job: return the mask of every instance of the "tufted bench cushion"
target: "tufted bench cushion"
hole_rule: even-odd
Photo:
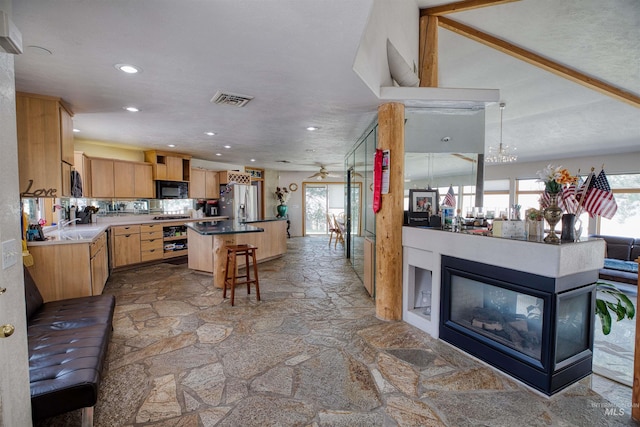
[[[33,420],[39,420],[70,411],[94,406],[97,402],[98,390],[112,328],[112,323],[115,301],[113,296],[105,295],[79,298],[43,303],[39,291],[25,268],[25,292],[28,316],[27,329],[32,410]]]

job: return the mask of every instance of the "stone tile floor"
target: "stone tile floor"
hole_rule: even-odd
[[[591,379],[586,379],[551,398],[543,397],[404,322],[386,322],[376,319],[374,305],[347,261],[322,238],[295,238],[288,240],[288,253],[282,258],[259,265],[262,302],[238,287],[235,308],[222,299],[222,290],[212,288],[210,276],[189,271],[186,265],[160,264],[114,273],[104,291],[117,296],[114,332],[108,355],[108,370],[101,385],[99,401],[95,409],[95,426],[459,426],[610,426],[635,425],[630,419],[630,389],[593,375],[593,383],[620,404],[622,412],[590,388]],[[79,426],[79,411],[43,421],[40,426]]]

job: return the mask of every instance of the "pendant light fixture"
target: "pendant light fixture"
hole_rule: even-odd
[[[514,148],[510,151],[510,147],[503,144],[503,114],[506,103],[500,103],[500,140],[498,147],[492,146],[489,147],[488,155],[484,158],[486,163],[506,163],[515,162],[517,159],[517,155],[513,154]]]

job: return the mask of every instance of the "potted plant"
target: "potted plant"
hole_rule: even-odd
[[[613,284],[602,282],[596,282],[596,290],[606,295],[612,296],[617,302],[613,302],[598,298],[596,298],[596,313],[599,317],[601,321],[603,334],[607,335],[611,332],[612,321],[611,312],[616,314],[616,321],[620,321],[626,317],[629,319],[633,319],[635,315],[635,307],[629,298]]]

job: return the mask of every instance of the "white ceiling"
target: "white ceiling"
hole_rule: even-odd
[[[188,153],[199,159],[248,165],[253,157],[256,166],[284,170],[315,170],[320,163],[339,171],[346,153],[375,117],[379,101],[353,71],[354,59],[374,0],[123,0],[101,1],[63,0],[13,0],[13,20],[23,36],[24,54],[15,57],[16,90],[63,97],[75,112],[74,123],[81,131],[76,138]],[[498,89],[505,103],[503,142],[517,146],[521,161],[611,153],[637,152],[640,139],[640,110],[525,63],[446,30],[439,29],[439,71],[441,87]],[[600,0],[525,0],[447,16],[640,95],[640,3],[636,0],[609,0],[605,8]],[[218,89],[255,97],[243,108],[214,105],[209,102]],[[499,106],[490,104],[486,113],[486,146],[499,140]],[[125,75],[113,67],[118,63],[132,63],[144,69],[139,75]],[[416,8],[446,3],[445,1],[416,0]],[[131,114],[122,109],[130,104],[142,110]],[[29,46],[38,46],[53,52],[49,55]],[[304,129],[311,125],[321,127],[312,133]],[[216,137],[205,136],[205,131],[216,131]]]

